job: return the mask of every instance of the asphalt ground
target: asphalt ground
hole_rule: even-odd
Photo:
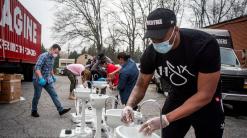
[[[0,104],[0,138],[28,138],[26,137],[54,138],[58,137],[62,129],[74,129],[76,125],[72,122],[70,118],[70,114],[66,114],[62,116],[59,115],[50,97],[47,92],[43,89],[42,95],[39,102],[38,111],[41,117],[35,118],[30,116],[31,110],[31,105],[33,94],[33,86],[31,82],[22,82],[22,90],[23,96],[25,100],[10,104]],[[224,138],[247,138],[247,115],[244,113],[231,113],[231,109],[227,109],[229,113],[226,117],[225,123]],[[61,102],[65,108],[72,108],[71,112],[75,112],[74,101],[68,100],[69,90],[69,79],[65,76],[57,76],[57,81],[55,85],[56,90]],[[154,84],[150,84],[146,94],[144,100],[151,99],[155,99],[162,106],[165,100],[165,96],[156,92],[156,87]],[[152,104],[146,104],[141,110],[143,115],[147,118],[153,117],[159,115],[159,111],[156,105]],[[193,129],[192,127],[185,137],[188,138],[195,138]],[[243,111],[246,111],[246,106],[243,106]],[[156,132],[159,133],[159,131]]]

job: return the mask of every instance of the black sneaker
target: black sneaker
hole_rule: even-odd
[[[37,111],[32,111],[31,116],[34,117],[39,117],[39,115]]]
[[[70,108],[66,109],[64,109],[58,113],[60,114],[58,115],[62,115],[70,111],[72,109]]]

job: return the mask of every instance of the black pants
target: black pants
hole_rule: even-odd
[[[76,77],[70,70],[66,69],[65,68],[65,73],[68,77],[71,83],[70,84],[70,93],[71,95],[76,86],[78,82],[77,81]]]
[[[184,138],[184,137],[192,125],[194,129],[196,138],[222,138],[224,127],[224,116],[223,107],[221,101],[215,98],[214,98],[211,103],[202,108],[198,111],[187,117],[173,122],[167,127],[162,130],[163,134],[162,133],[162,138]],[[182,104],[182,101],[181,103],[168,97],[164,105],[162,113],[164,114],[168,113],[173,110]]]

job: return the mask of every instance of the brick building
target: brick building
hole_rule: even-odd
[[[205,28],[218,29],[225,29],[230,31],[232,37],[233,45],[235,51],[241,61],[242,65],[243,64],[245,63],[242,58],[243,50],[244,48],[247,52],[247,15],[240,17],[230,20],[229,20],[219,23],[205,27]],[[247,67],[246,64],[245,67]],[[247,62],[247,59],[246,60]]]

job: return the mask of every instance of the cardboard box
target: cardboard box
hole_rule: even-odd
[[[4,76],[4,73],[0,73],[0,81],[3,80]]]
[[[3,80],[1,83],[2,91],[0,93],[0,103],[11,103],[19,101],[22,93],[21,88],[21,80],[17,79],[13,80]]]
[[[3,79],[4,80],[8,80],[6,81],[11,80],[21,80],[22,78],[22,74],[4,74]]]
[[[21,74],[13,74],[15,75],[15,79],[22,80],[23,80],[23,75]]]
[[[4,74],[5,73],[0,73],[0,93],[1,91],[1,81],[3,80]]]
[[[16,79],[16,75],[14,74],[4,74],[3,80],[15,80]]]

